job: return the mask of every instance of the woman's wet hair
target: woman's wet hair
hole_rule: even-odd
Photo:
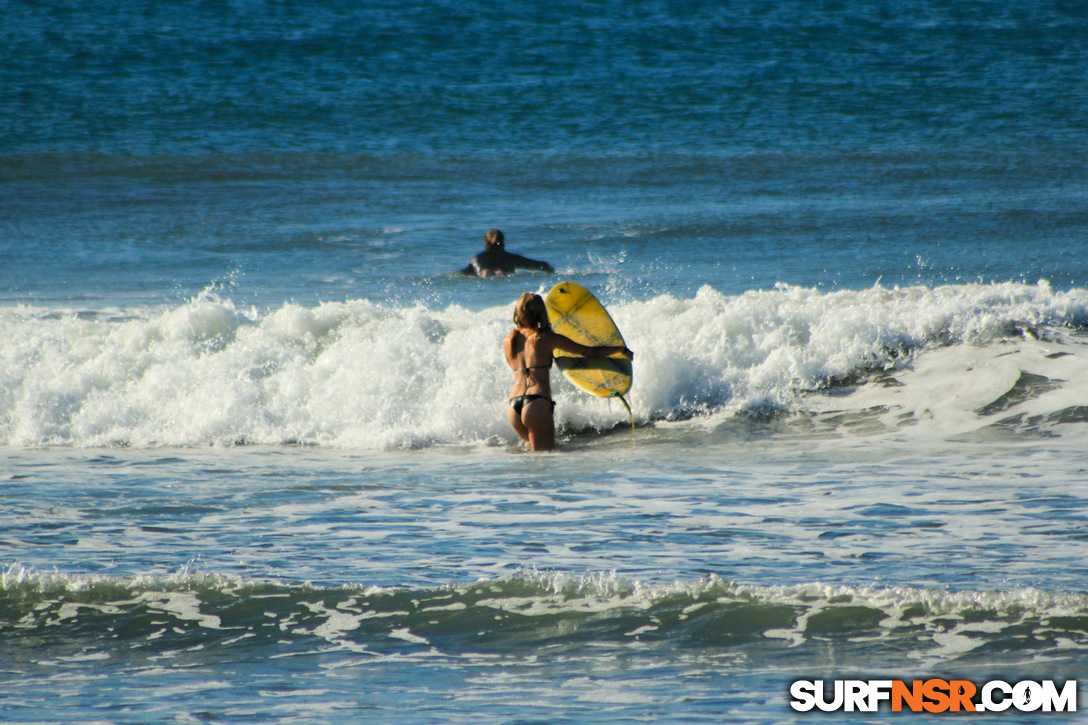
[[[514,308],[513,321],[518,328],[527,328],[533,330],[536,334],[551,331],[551,327],[544,301],[539,295],[532,293],[524,293],[519,299]]]

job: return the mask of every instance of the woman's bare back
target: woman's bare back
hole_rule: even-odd
[[[507,361],[514,373],[515,380],[509,398],[524,395],[539,395],[551,398],[550,381],[550,373],[553,346],[550,338],[554,333],[540,333],[529,336],[521,330],[513,330],[504,342],[504,351]]]

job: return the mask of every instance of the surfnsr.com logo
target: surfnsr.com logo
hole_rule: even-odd
[[[1069,680],[1060,686],[1053,680],[1007,682],[993,679],[980,687],[967,680],[949,680],[935,679],[906,681],[869,679],[865,680],[836,680],[826,683],[822,680],[797,680],[790,686],[791,706],[795,711],[806,712],[816,709],[827,712],[877,712],[883,703],[888,703],[892,712],[902,711],[936,713],[953,712],[1002,712],[1008,710],[1023,712],[1075,712],[1077,708],[1077,680]]]

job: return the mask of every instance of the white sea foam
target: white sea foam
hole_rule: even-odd
[[[474,312],[455,305],[442,309],[385,307],[363,300],[306,307],[290,304],[268,311],[236,309],[230,301],[205,294],[185,305],[124,315],[60,313],[25,307],[0,308],[0,442],[13,446],[186,446],[296,443],[355,448],[407,447],[511,438],[503,408],[511,379],[499,349],[510,318],[507,306]],[[1008,284],[829,292],[787,286],[730,297],[707,287],[688,300],[669,296],[609,305],[636,354],[636,376],[630,399],[637,419],[644,422],[695,419],[741,411],[828,409],[812,392],[880,369],[901,376],[908,394],[870,389],[850,405],[899,407],[916,415],[942,407],[950,387],[958,390],[966,420],[948,421],[950,430],[988,422],[975,412],[1014,387],[1020,371],[1063,380],[1064,405],[1088,405],[1082,380],[1085,354],[1075,332],[1088,323],[1088,290],[1055,291],[1044,283],[1033,286]],[[623,423],[621,407],[582,394],[559,381],[557,420],[569,430]],[[1034,395],[1026,413],[1044,415],[1059,402]],[[1018,344],[1024,365],[997,358]],[[1066,338],[1044,341],[1062,348],[1040,346],[1036,339],[1045,334]]]

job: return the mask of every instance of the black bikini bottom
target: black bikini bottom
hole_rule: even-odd
[[[522,410],[525,405],[537,399],[547,400],[552,403],[552,407],[554,412],[555,402],[548,397],[541,395],[521,395],[509,399],[508,403],[515,413],[519,416],[522,414]]]

